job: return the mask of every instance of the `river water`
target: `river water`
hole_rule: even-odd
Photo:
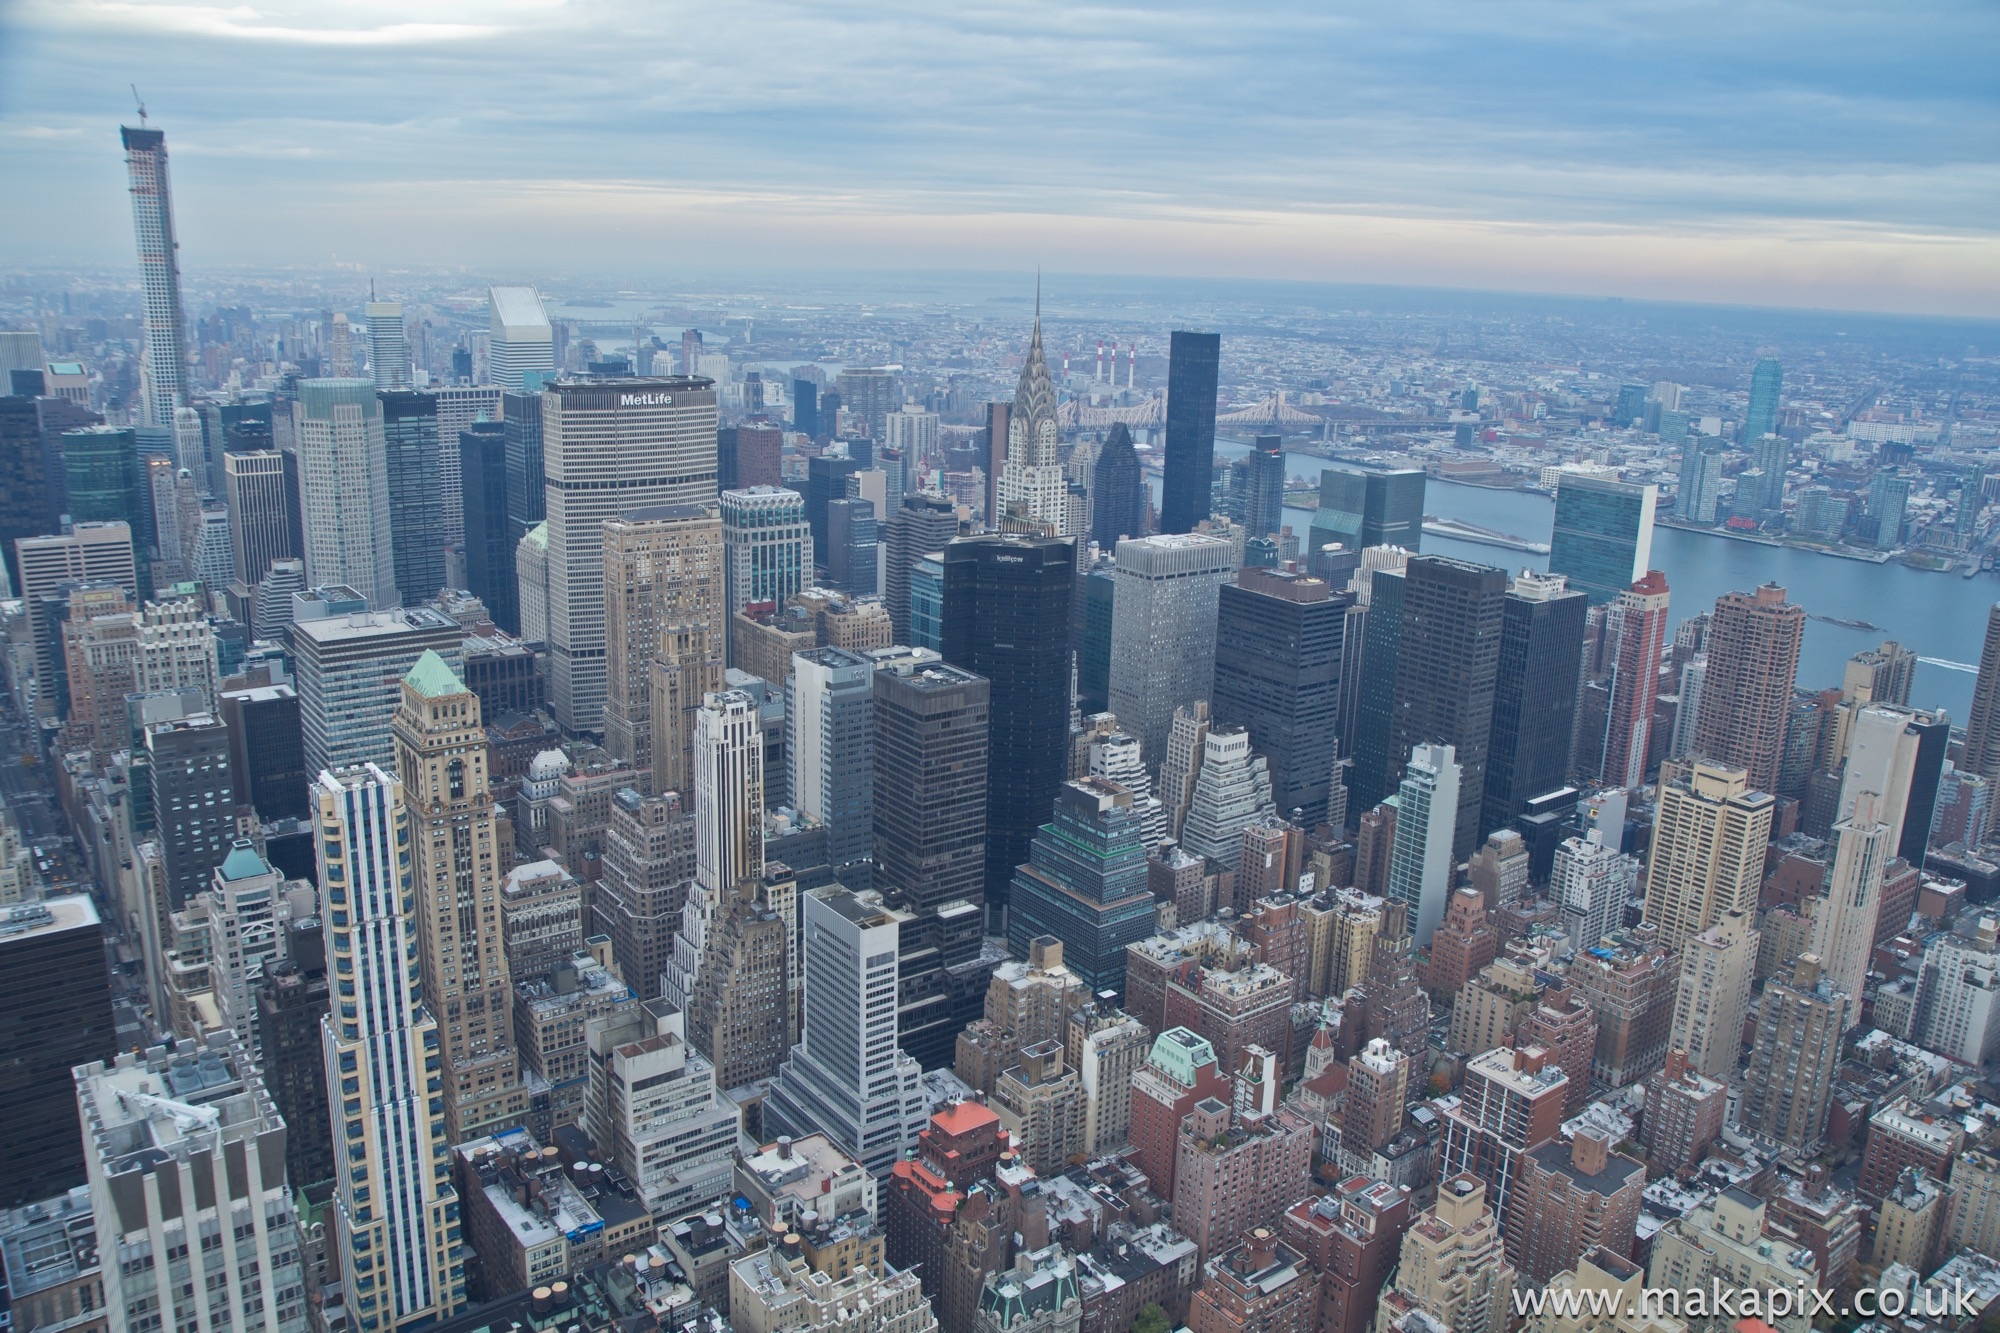
[[[1876,565],[1790,548],[1768,546],[1660,526],[1655,533],[1652,564],[1668,578],[1673,624],[1711,607],[1720,595],[1775,580],[1809,613],[1870,622],[1880,628],[1868,632],[1808,619],[1803,640],[1797,684],[1810,689],[1839,686],[1847,657],[1892,638],[1921,654],[1910,701],[1918,707],[1942,707],[1962,726],[1968,715],[1976,665],[1982,650],[1989,609],[2000,596],[2000,576],[1925,572],[1895,563]],[[1425,512],[1544,543],[1552,536],[1553,499],[1527,492],[1494,490],[1431,479],[1426,488]],[[1511,568],[1546,569],[1546,557],[1426,534],[1422,551]],[[1287,476],[1317,478],[1326,461],[1304,453],[1287,453]],[[1311,523],[1312,510],[1286,508],[1285,519],[1303,539]],[[1218,458],[1234,458],[1247,450],[1247,443],[1217,439]]]

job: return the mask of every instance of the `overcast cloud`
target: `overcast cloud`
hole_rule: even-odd
[[[1999,8],[1989,3],[1541,2],[1104,5],[483,0],[479,3],[152,3],[148,0],[0,0],[0,262],[122,262],[131,245],[116,124],[132,120],[131,81],[170,140],[185,267],[346,260],[375,264],[457,262],[530,274],[553,264],[655,273],[722,267],[947,267],[1295,277],[1979,314],[2000,311]]]

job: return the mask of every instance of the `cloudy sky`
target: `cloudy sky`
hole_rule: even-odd
[[[1984,0],[1865,4],[1842,0],[1329,0],[1145,5],[816,0],[477,0],[249,0],[235,5],[128,0],[0,0],[0,264],[123,263],[132,244],[115,126],[132,118],[130,82],[169,137],[185,267],[285,263],[463,263],[488,272],[953,268],[1301,278],[1984,315],[2000,312],[2000,7]]]

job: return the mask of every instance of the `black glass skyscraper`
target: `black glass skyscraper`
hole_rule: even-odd
[[[1092,507],[1091,537],[1104,551],[1113,551],[1119,538],[1144,536],[1146,513],[1145,480],[1126,424],[1116,423],[1102,444],[1093,468],[1090,487]]]
[[[1069,642],[1075,563],[1073,539],[995,535],[956,539],[944,551],[942,655],[949,662],[990,681],[988,813],[985,889],[990,914],[1006,904],[1015,866],[1025,863],[1036,828],[1048,819],[1066,768],[1070,679]]]
[[[479,421],[461,430],[458,443],[465,535],[464,553],[467,589],[484,602],[495,624],[514,636],[520,633],[518,589],[515,566],[515,543],[510,541],[507,511],[507,443],[505,422]]]
[[[379,390],[386,449],[390,527],[397,589],[405,606],[417,606],[437,595],[446,581],[441,471],[438,449],[437,399],[433,394],[408,390]]]
[[[85,1182],[86,1170],[72,1069],[79,1064],[110,1059],[118,1048],[102,925],[90,898],[79,894],[6,908],[8,929],[0,938],[0,967],[11,983],[0,991],[0,1095],[7,1109],[9,1150],[0,1162],[0,1207],[14,1207],[49,1198]]]
[[[41,427],[37,398],[17,395],[0,397],[0,556],[4,556],[13,589],[22,588],[15,542],[20,538],[53,534],[60,529],[51,488],[60,489],[61,477],[54,472]]]
[[[1274,801],[1281,816],[1303,808],[1308,828],[1324,816],[1336,746],[1336,719],[1346,611],[1353,599],[1318,578],[1253,567],[1240,571],[1237,582],[1221,587],[1218,606],[1212,715],[1215,725],[1241,725],[1248,730],[1252,748],[1267,759]]]
[[[1412,747],[1426,743],[1453,745],[1462,776],[1453,845],[1453,858],[1464,861],[1478,844],[1502,630],[1508,579],[1500,568],[1439,556],[1414,556],[1406,566],[1389,747],[1388,782],[1399,785]]]
[[[510,551],[528,531],[546,518],[542,399],[540,392],[506,392],[501,400],[505,440],[506,514]]]
[[[1562,787],[1566,783],[1588,600],[1583,590],[1559,587],[1555,579],[1530,575],[1516,580],[1505,596],[1481,824],[1485,833],[1509,824],[1524,812],[1530,799]]]
[[[1255,438],[1252,450],[1245,460],[1248,467],[1243,520],[1250,538],[1260,538],[1278,533],[1283,525],[1282,509],[1285,480],[1285,458],[1282,448],[1282,437],[1275,435],[1260,435]]]
[[[1219,369],[1219,335],[1175,330],[1171,336],[1165,435],[1165,467],[1160,518],[1160,531],[1171,534],[1192,532],[1198,523],[1211,516],[1214,441]]]
[[[820,418],[817,386],[810,380],[795,379],[792,383],[794,429],[810,438],[816,438],[819,434]]]
[[[134,430],[106,425],[67,431],[62,435],[66,512],[72,523],[122,521],[132,525],[136,577],[141,598],[152,596],[148,553],[155,540],[148,521],[151,509],[144,495],[143,475]]]
[[[1396,545],[1413,552],[1420,549],[1426,475],[1421,469],[1376,469],[1342,466],[1322,470],[1320,506],[1311,523],[1310,532],[1313,550],[1333,541],[1356,550],[1379,545]]]
[[[883,593],[894,629],[894,641],[898,644],[910,645],[911,573],[919,559],[928,554],[940,552],[959,531],[956,503],[940,495],[919,492],[902,495],[900,506],[891,514],[886,525]]]
[[[847,478],[863,468],[855,458],[836,455],[823,455],[808,460],[808,477],[805,495],[808,525],[811,530],[816,563],[824,570],[829,564],[828,507],[833,500],[845,498],[847,494]]]
[[[1352,759],[1348,782],[1350,809],[1357,812],[1368,810],[1392,794],[1390,740],[1394,711],[1396,678],[1401,635],[1405,578],[1403,569],[1374,570],[1370,582],[1370,601],[1363,623],[1363,653],[1353,730],[1346,747]]]

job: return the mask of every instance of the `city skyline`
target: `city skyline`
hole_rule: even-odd
[[[683,240],[670,267],[757,269],[809,242],[807,269],[986,268],[1083,261],[1081,271],[1362,282],[1961,315],[1990,314],[2000,293],[2000,241],[1982,205],[1993,177],[1996,103],[1972,56],[1993,17],[1963,6],[1933,5],[1886,22],[1855,13],[1811,22],[1776,4],[1712,9],[1700,23],[1660,28],[1642,8],[1505,6],[1409,32],[1372,14],[1283,9],[1252,16],[1157,15],[1099,24],[1061,10],[962,16],[892,11],[804,16],[752,7],[674,37],[671,58],[644,39],[666,20],[633,7],[582,21],[541,6],[344,6],[334,18],[301,4],[232,9],[86,3],[20,7],[0,124],[0,167],[42,206],[0,214],[9,249],[30,262],[109,263],[130,242],[92,203],[119,183],[88,144],[101,126],[132,117],[131,83],[175,143],[184,268],[255,262],[521,264],[548,230],[589,225],[607,268],[662,268],[649,241],[664,226]],[[670,148],[586,92],[623,80],[673,133]],[[364,97],[341,100],[325,55],[361,51]],[[737,50],[756,51],[764,77],[734,85],[718,78]],[[1017,36],[967,68],[966,42]],[[1867,68],[1867,92],[1843,92],[1839,70]],[[1300,90],[1274,106],[1263,88]]]

